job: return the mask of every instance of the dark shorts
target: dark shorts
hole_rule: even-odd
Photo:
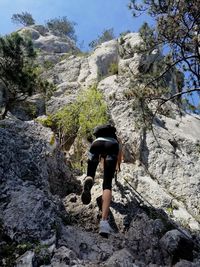
[[[104,163],[103,190],[107,189],[111,190],[112,186],[112,179],[114,176],[116,168],[118,154],[119,150],[119,146],[118,142],[115,142],[98,140],[93,142],[89,151],[88,167],[87,172],[87,176],[95,177],[96,170],[100,160],[100,156],[104,158]]]

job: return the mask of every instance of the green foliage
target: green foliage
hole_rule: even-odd
[[[44,245],[39,243],[34,247],[34,251],[35,253],[37,258],[37,262],[39,266],[44,265],[49,265],[51,261],[50,253],[48,249],[48,245]]]
[[[11,19],[13,23],[17,24],[21,24],[25,26],[27,26],[34,25],[35,23],[35,21],[30,13],[26,12],[22,12],[21,14],[13,14]]]
[[[0,251],[0,266],[12,267],[16,265],[15,264],[16,257],[18,257],[23,254],[28,250],[32,249],[33,247],[34,246],[30,243],[23,243],[19,244],[11,239],[10,238],[6,233],[6,232],[4,229],[2,222],[0,220],[0,238],[1,242]]]
[[[44,68],[48,70],[49,69],[53,68],[54,64],[52,61],[47,60],[46,59],[43,63]]]
[[[53,133],[50,139],[49,144],[53,146],[55,144],[56,140],[55,135]]]
[[[145,51],[149,53],[149,55],[156,46],[155,42],[156,38],[154,35],[154,29],[152,29],[145,21],[139,30],[140,37],[142,38],[142,42],[139,46],[140,51]]]
[[[17,33],[12,34],[4,37],[0,37],[0,79],[3,83],[5,87],[6,92],[5,93],[7,100],[5,112],[4,116],[5,116],[11,105],[17,101],[24,100],[27,96],[32,94],[34,87],[36,83],[36,76],[32,67],[33,61],[36,55],[33,48],[32,41],[24,39]]]
[[[170,56],[170,60],[166,61],[163,67],[163,73],[166,73],[167,70],[174,71],[176,67],[180,72],[184,74],[185,84],[181,80],[182,87],[184,84],[184,89],[180,87],[179,80],[177,85],[178,101],[181,102],[181,93],[190,92],[198,92],[195,96],[200,98],[200,89],[199,68],[200,64],[199,47],[200,20],[199,15],[199,8],[200,1],[191,0],[193,1],[168,1],[164,0],[162,1],[152,0],[148,1],[130,0],[129,8],[133,11],[134,16],[140,15],[141,13],[146,12],[154,19],[156,24],[154,29],[150,29],[147,25],[141,29],[141,32],[144,37],[148,39],[148,45],[147,50],[151,51],[156,47],[164,47],[163,51]],[[194,104],[194,111],[199,113],[199,107]],[[162,78],[162,74],[156,79]],[[190,98],[190,102],[192,102],[192,98]],[[143,40],[145,44],[145,39],[143,39]]]
[[[21,106],[24,111],[25,109],[25,111],[30,118],[35,118],[37,115],[37,110],[36,106],[32,103],[28,102],[22,102],[20,106]]]
[[[21,255],[25,253],[27,251],[33,248],[33,244],[32,244],[28,242],[26,243],[22,243],[18,244],[16,248],[17,252]]]
[[[118,73],[118,64],[116,63],[111,63],[109,67],[108,71],[110,75],[117,75]]]
[[[96,86],[91,86],[90,88],[85,91],[84,90],[78,98],[78,102],[81,107],[79,115],[79,124],[80,126],[79,131],[79,135],[81,138],[84,137],[88,137],[92,136],[92,132],[94,127],[99,124],[103,124],[107,122],[108,121],[107,108],[107,107],[103,98],[102,94],[98,91]]]
[[[56,90],[56,86],[54,84],[47,81],[42,81],[40,77],[39,81],[40,79],[40,86],[39,88],[41,92],[43,92],[46,98],[46,100],[50,99],[50,98]]]
[[[50,127],[56,134],[59,140],[60,146],[62,150],[68,150],[73,143],[75,144],[74,147],[74,155],[71,161],[72,167],[80,172],[84,171],[86,167],[82,161],[82,156],[85,150],[82,141],[84,139],[90,140],[94,137],[92,135],[94,127],[99,124],[103,124],[108,122],[107,107],[104,101],[102,94],[98,91],[96,86],[91,86],[90,88],[86,89],[79,94],[75,102],[67,105],[54,114],[48,116],[48,117],[36,119],[45,126]],[[76,142],[74,143],[75,138],[76,138]]]
[[[40,118],[39,121],[44,125],[50,127],[55,131],[59,138],[60,143],[62,148],[67,148],[74,140],[77,136],[79,141],[83,138],[90,139],[92,136],[93,129],[96,125],[105,123],[108,121],[107,108],[102,95],[97,89],[95,85],[86,90],[82,91],[77,98],[75,102],[68,105],[58,111],[54,114],[50,115],[46,118]],[[80,144],[78,140],[77,148]]]
[[[77,102],[76,102],[66,106],[54,114],[53,114],[51,118],[52,118],[53,125],[55,125],[56,130],[58,133],[61,145],[63,145],[68,141],[75,138],[76,135],[79,127],[79,116],[80,108]]]
[[[173,216],[174,210],[178,210],[178,208],[177,204],[173,203],[173,198],[171,202],[166,209],[167,213],[171,216]]]
[[[142,54],[141,53],[145,56],[147,56],[151,54],[153,50],[159,47],[159,46],[156,42],[156,37],[154,32],[154,28],[151,28],[148,23],[144,22],[142,26],[141,26],[139,30],[139,34],[141,39],[141,42],[137,45],[134,46],[134,52],[138,53]]]
[[[53,33],[56,35],[63,36],[67,36],[76,42],[77,38],[75,34],[75,28],[76,23],[69,20],[68,20],[66,16],[62,17],[60,17],[48,20],[46,23],[46,27]]]
[[[6,117],[7,112],[12,109],[12,107],[19,103],[24,101],[27,97],[32,95],[35,92],[43,93],[47,99],[52,95],[55,90],[55,86],[47,81],[39,77],[42,73],[42,68],[34,63],[36,55],[33,45],[31,40],[24,38],[16,33],[12,34],[4,37],[0,37],[0,80],[4,86],[4,92],[6,100],[4,113],[2,114],[2,118]],[[32,115],[36,112],[32,109],[31,105],[28,109]]]
[[[171,58],[169,54],[168,57],[160,56],[155,59],[150,65],[148,59],[152,54],[153,50],[160,48],[156,42],[156,38],[154,34],[154,30],[145,22],[140,29],[139,32],[141,39],[140,44],[134,47],[134,52],[141,54],[141,59],[140,63],[138,67],[138,73],[133,75],[131,80],[130,87],[124,94],[124,95],[128,100],[133,99],[133,108],[136,112],[136,123],[138,128],[145,127],[150,130],[154,117],[155,111],[165,116],[169,116],[169,112],[164,108],[158,105],[160,104],[159,100],[163,99],[163,97],[168,95],[171,90],[169,85],[172,78],[172,72],[176,74],[177,88],[182,89],[184,81],[180,71],[176,70],[175,68],[171,71],[167,69],[167,66],[171,64]]]
[[[113,63],[115,62],[111,63],[110,64],[107,69],[103,70],[105,71],[98,70],[98,81],[100,81],[112,75],[118,75],[118,63]]]
[[[90,44],[89,42],[89,47],[93,49],[97,46],[103,43],[104,42],[109,41],[115,38],[114,31],[114,29],[112,28],[106,30],[105,31],[104,29],[101,35],[99,36],[98,37],[95,41],[94,39]]]
[[[134,111],[135,117],[136,128],[140,129],[144,127],[147,129],[151,129],[151,126],[154,118],[154,114],[151,108],[150,103],[153,98],[158,98],[168,92],[168,88],[159,86],[159,87],[144,86],[143,82],[145,81],[145,75],[143,75],[143,81],[141,80],[137,80],[137,77],[131,84],[131,88],[124,92],[124,95],[127,100],[133,99],[132,103],[132,107]],[[163,109],[162,111],[160,107],[159,112],[161,114],[166,115]]]
[[[35,253],[38,254],[44,249],[48,249],[48,245],[37,244],[34,249]]]
[[[54,124],[53,123],[52,116],[50,115],[46,117],[37,118],[36,121],[42,124],[43,126],[53,128]]]

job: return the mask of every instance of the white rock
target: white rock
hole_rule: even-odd
[[[33,259],[35,255],[36,254],[32,251],[28,251],[26,252],[16,260],[16,267],[33,267]]]

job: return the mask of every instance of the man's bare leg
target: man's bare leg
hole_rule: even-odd
[[[108,218],[110,205],[112,197],[112,191],[108,189],[104,189],[106,190],[103,190],[102,201],[102,220],[107,220]]]

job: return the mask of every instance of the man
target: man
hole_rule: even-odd
[[[94,183],[94,179],[97,167],[99,163],[101,158],[103,158],[104,166],[103,184],[102,205],[102,217],[100,223],[99,232],[102,236],[106,236],[112,232],[112,229],[109,224],[108,221],[109,210],[112,197],[112,179],[114,175],[116,168],[118,162],[119,164],[118,157],[120,151],[121,151],[120,147],[119,142],[116,135],[116,128],[108,123],[107,125],[97,126],[94,130],[94,134],[96,138],[93,142],[91,146],[89,151],[88,162],[87,175],[86,179],[84,183],[83,190],[81,198],[84,205],[90,204],[91,198],[91,189]],[[120,167],[118,164],[118,168],[120,171]]]

